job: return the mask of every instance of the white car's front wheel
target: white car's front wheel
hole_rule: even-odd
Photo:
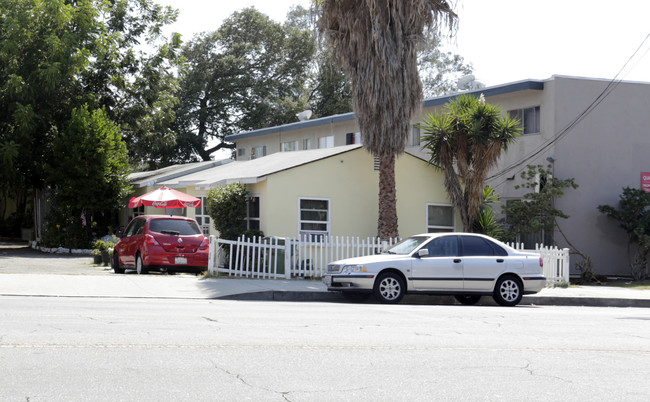
[[[392,272],[382,273],[376,280],[373,291],[375,296],[379,302],[392,304],[397,303],[403,298],[406,290],[404,281],[399,274]]]

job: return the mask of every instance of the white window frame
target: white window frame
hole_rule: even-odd
[[[329,136],[319,137],[319,149],[327,148],[331,148],[334,147],[334,136],[333,135]]]
[[[416,124],[412,124],[411,127],[409,139],[409,146],[419,146],[421,142],[421,132],[420,127]]]
[[[310,138],[305,138],[303,141],[303,148],[304,150],[308,150],[312,149],[312,139]]]
[[[299,197],[298,202],[297,208],[298,212],[298,232],[300,236],[329,236],[331,231],[331,215],[332,207],[330,198],[314,197]],[[320,221],[302,220],[302,211],[301,204],[303,200],[327,201],[327,221]],[[302,230],[302,224],[305,223],[326,224],[326,231],[306,230]]]
[[[298,151],[299,149],[299,141],[295,140],[296,141],[291,141],[283,142],[281,145],[281,151],[284,152],[289,152]]]
[[[433,230],[436,232],[452,232],[456,231],[456,212],[454,207],[452,204],[438,203],[426,203],[425,219],[425,229],[426,233],[434,233],[429,230]],[[446,207],[451,208],[452,212],[452,226],[434,225],[429,225],[429,206],[440,207]]]
[[[255,229],[261,230],[261,199],[260,195],[254,194],[252,194],[247,197],[246,214],[246,228],[250,230],[251,228],[250,222],[253,221],[257,221],[258,223],[257,228]],[[251,217],[249,213],[250,212],[249,205],[249,200],[253,198],[257,198],[258,202],[257,200],[259,211],[259,216],[255,217]]]
[[[251,147],[251,154],[250,158],[251,160],[263,157],[264,156],[266,156],[266,146],[264,145],[260,146],[257,146]],[[256,152],[256,150],[261,150],[262,155],[258,155],[259,152]]]
[[[196,197],[201,200],[201,207],[195,208],[195,218],[199,224],[204,235],[209,236],[211,228],[212,222],[207,210],[207,196]]]
[[[521,131],[522,135],[528,135],[537,134],[541,133],[541,106],[537,105],[538,106],[533,106],[524,108],[509,110],[507,115],[512,118],[518,118],[520,122]],[[526,118],[526,112],[532,109],[535,110],[535,114],[536,122],[529,122]],[[529,131],[526,131],[528,127]]]

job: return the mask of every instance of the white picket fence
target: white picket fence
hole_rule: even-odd
[[[315,240],[307,237],[299,239],[293,238],[241,238],[235,241],[218,239],[211,235],[210,247],[209,271],[213,274],[217,272],[231,276],[246,278],[289,279],[296,277],[311,278],[321,277],[326,270],[327,264],[340,259],[377,254],[396,243],[398,239],[383,243],[379,238],[338,237],[324,236]],[[569,283],[569,248],[562,249],[537,245],[535,250],[524,250],[522,244],[508,244],[514,249],[539,253],[543,260],[543,271],[548,284]]]
[[[537,244],[536,245],[534,250],[525,250],[522,243],[508,243],[508,245],[518,250],[538,253],[542,257],[543,265],[543,273],[547,280],[547,284],[569,283],[570,265],[570,253],[568,248],[559,249],[558,247],[550,247]]]
[[[328,263],[340,259],[377,254],[396,243],[398,238],[384,243],[378,238],[371,238],[319,236],[316,240],[306,237],[298,239],[294,238],[241,238],[235,241],[218,239],[211,235],[210,242],[210,252],[209,269],[210,273],[218,272],[232,276],[247,278],[280,278],[289,279],[293,277],[314,278],[321,277],[326,270]]]

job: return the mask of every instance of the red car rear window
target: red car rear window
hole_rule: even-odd
[[[156,219],[151,221],[150,226],[150,231],[167,234],[180,235],[197,235],[202,233],[199,227],[194,221],[190,221],[173,219]]]

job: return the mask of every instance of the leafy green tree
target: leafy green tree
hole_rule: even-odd
[[[253,8],[246,8],[230,16],[217,31],[200,34],[184,46],[182,54],[187,60],[187,66],[181,75],[180,103],[176,109],[176,122],[182,159],[197,153],[202,160],[209,160],[211,154],[224,147],[233,147],[223,142],[225,135],[297,121],[295,114],[309,107],[302,97],[311,59],[314,53],[315,44],[311,33],[292,24],[280,25]],[[218,139],[217,145],[210,143]]]
[[[504,232],[497,218],[492,205],[499,203],[499,194],[495,192],[494,188],[488,185],[483,188],[481,208],[478,217],[474,222],[473,232],[484,234],[499,239],[503,237]]]
[[[17,149],[10,163],[18,174],[10,179],[15,193],[7,195],[17,201],[20,213],[27,209],[25,189],[42,189],[47,179],[52,183],[47,169],[61,159],[69,157],[70,153],[56,154],[53,144],[68,125],[74,110],[88,104],[89,110],[104,108],[109,119],[119,125],[132,153],[132,160],[141,163],[158,157],[160,144],[173,143],[174,136],[168,127],[173,119],[172,109],[177,82],[170,67],[175,65],[180,41],[177,35],[169,43],[160,39],[160,27],[175,20],[176,13],[169,8],[163,8],[151,0],[78,0],[0,0],[0,128],[0,148],[6,151]]]
[[[628,253],[630,270],[632,277],[636,280],[645,280],[648,276],[648,257],[650,254],[650,194],[642,190],[625,187],[622,194],[620,195],[619,208],[608,205],[601,205],[597,207],[599,211],[616,220],[620,226],[628,235]]]
[[[103,109],[90,111],[86,105],[73,110],[71,119],[56,138],[53,144],[54,154],[67,156],[50,160],[48,181],[56,191],[59,199],[75,211],[104,211],[117,208],[123,198],[130,194],[131,188],[128,182],[128,175],[131,171],[129,166],[126,145],[122,139],[120,127],[111,122]]]
[[[528,190],[521,201],[513,202],[503,206],[502,211],[507,216],[508,234],[509,240],[520,242],[523,235],[532,235],[535,243],[544,244],[547,237],[551,237],[556,227],[558,218],[566,219],[570,217],[554,206],[554,200],[564,195],[566,189],[575,189],[579,187],[573,178],[565,179],[558,179],[552,175],[552,167],[549,165],[545,167],[541,165],[528,165],[527,171],[521,173],[520,178],[524,180],[524,184],[516,185],[515,189],[524,189]]]
[[[404,150],[409,130],[410,119],[421,108],[422,96],[422,85],[418,74],[417,57],[425,28],[437,29],[439,21],[447,21],[450,26],[455,25],[456,15],[445,0],[401,0],[397,1],[357,0],[350,1],[320,0],[316,2],[320,30],[327,39],[343,70],[351,82],[353,106],[360,128],[364,147],[379,159],[379,201],[378,234],[380,238],[386,239],[398,236],[398,225],[396,208],[395,157]]]
[[[437,31],[429,31],[427,33],[423,48],[418,59],[419,73],[423,83],[423,91],[426,98],[457,92],[457,80],[463,76],[473,73],[473,68],[471,64],[466,64],[462,56],[448,52],[442,51],[442,39]]]
[[[520,132],[518,122],[503,115],[499,107],[485,102],[483,95],[479,98],[469,95],[462,95],[448,103],[442,112],[435,114],[427,114],[420,124],[423,134],[423,146],[431,155],[429,163],[443,170],[445,187],[450,199],[459,211],[464,231],[471,231],[481,209],[483,191],[488,171],[495,166],[500,155],[516,139]]]
[[[221,238],[229,240],[237,240],[241,235],[254,236],[263,236],[262,232],[258,230],[247,230],[246,225],[248,198],[249,194],[244,185],[240,183],[235,183],[211,189],[208,194],[207,201],[207,209],[215,227],[219,232]]]
[[[50,161],[48,181],[52,186],[57,204],[55,213],[49,217],[51,230],[54,225],[64,226],[67,231],[77,236],[76,245],[86,245],[83,240],[89,240],[93,227],[93,223],[100,221],[105,228],[110,212],[118,207],[123,198],[130,193],[131,188],[128,182],[129,167],[127,150],[119,127],[110,121],[104,110],[90,110],[86,106],[73,110],[71,119],[55,139],[53,146],[54,154],[67,156]]]

